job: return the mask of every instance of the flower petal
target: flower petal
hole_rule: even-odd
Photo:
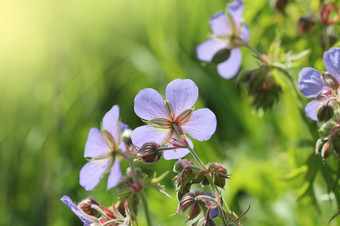
[[[134,100],[134,110],[137,115],[141,118],[143,119],[150,120],[156,118],[168,118],[167,114],[166,113],[164,105],[164,101],[161,95],[155,90],[151,88],[148,88],[141,90],[136,96]]]
[[[83,168],[81,169],[80,174],[80,185],[84,187],[87,191],[91,190],[95,187],[96,187],[104,175],[105,172],[111,164],[112,160],[112,158],[108,158],[108,159],[97,161],[92,160],[85,164]]]
[[[311,101],[306,105],[305,109],[306,115],[310,118],[315,121],[318,121],[317,114],[317,110],[318,106],[324,102],[325,101],[313,100]]]
[[[176,117],[185,110],[192,108],[196,101],[197,101],[198,95],[198,88],[194,82],[192,80],[188,79],[175,79],[167,85],[166,90],[166,98],[172,105],[175,112],[175,117]]]
[[[110,152],[110,149],[102,133],[96,128],[91,128],[86,142],[84,156],[85,158],[88,157],[97,159],[106,157]]]
[[[184,125],[181,127],[185,133],[189,134],[189,135],[195,139],[200,141],[204,141],[209,140],[215,131],[217,122],[215,114],[210,110],[207,108],[202,108],[204,109],[199,109],[194,111],[192,116],[190,120]]]
[[[211,62],[214,56],[218,51],[222,49],[227,48],[227,42],[217,40],[213,39],[209,39],[198,46],[196,49],[197,58],[202,61]]]
[[[177,149],[171,150],[167,150],[163,152],[163,155],[166,160],[178,159],[183,157],[187,155],[190,151],[186,148],[179,148]],[[192,141],[188,138],[186,138],[189,145],[189,146],[193,148],[194,147]]]
[[[119,107],[118,105],[114,105],[111,109],[111,110],[106,113],[103,118],[102,126],[104,130],[110,133],[114,139],[116,144],[118,144],[120,136],[120,132],[119,115]]]
[[[146,125],[144,126],[138,127],[132,131],[131,138],[132,142],[137,148],[141,148],[142,147],[144,143],[150,142],[154,142],[161,145],[165,140],[167,137],[169,133],[169,131],[161,131],[151,127],[152,126]]]
[[[232,31],[231,30],[230,25],[224,12],[222,11],[219,12],[213,15],[209,21],[210,26],[213,34],[216,36],[226,36],[230,35]]]
[[[249,27],[245,24],[244,23],[242,30],[239,35],[240,38],[244,41],[248,42],[250,37],[250,32]]]
[[[298,83],[298,87],[301,93],[308,98],[312,97],[316,97],[320,92],[327,88],[324,84],[321,77],[322,76],[320,72],[310,67],[304,67],[299,73]]]
[[[241,65],[242,59],[242,54],[239,48],[233,48],[230,53],[230,57],[225,61],[217,65],[217,69],[220,76],[226,79],[229,79],[235,76],[237,73]]]
[[[234,0],[234,1],[228,4],[227,6],[227,10],[229,14],[230,14],[234,21],[236,28],[239,28],[241,25],[243,14],[243,8],[244,10],[243,2],[240,0]]]
[[[120,167],[120,164],[118,158],[116,158],[114,163],[110,171],[108,178],[107,190],[108,190],[116,186],[118,183],[122,175]]]
[[[93,222],[88,215],[73,202],[71,198],[65,195],[61,199],[61,201],[71,209],[79,218],[84,224],[85,225],[89,225]]]
[[[323,56],[323,58],[326,70],[340,82],[340,48],[331,48],[331,49],[325,52]]]

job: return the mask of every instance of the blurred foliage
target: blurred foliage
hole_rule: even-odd
[[[232,175],[226,186],[225,197],[231,208],[237,212],[241,212],[251,205],[245,225],[326,225],[337,209],[335,199],[328,191],[324,181],[317,175],[313,185],[318,205],[314,204],[310,195],[297,199],[306,185],[305,176],[307,169],[305,163],[314,149],[315,142],[298,110],[296,97],[284,79],[279,80],[283,92],[273,110],[264,112],[253,108],[245,87],[235,85],[235,80],[224,80],[217,73],[214,65],[205,65],[198,61],[195,55],[195,47],[206,39],[210,33],[208,21],[213,14],[225,8],[226,1],[221,0],[211,1],[184,0],[74,1],[13,0],[0,2],[0,93],[1,99],[0,122],[0,225],[81,225],[80,221],[59,199],[64,195],[68,195],[78,202],[90,195],[108,206],[115,200],[115,190],[106,192],[106,178],[92,192],[86,192],[79,184],[79,171],[86,162],[83,158],[84,146],[90,127],[99,127],[103,115],[115,104],[120,105],[121,119],[132,128],[143,124],[133,111],[133,101],[137,91],[150,86],[163,93],[167,83],[176,78],[189,78],[195,81],[201,91],[197,107],[209,107],[216,114],[218,121],[217,131],[209,142],[195,142],[195,149],[205,162],[212,161],[223,163]],[[309,48],[310,54],[291,67],[296,82],[300,68],[308,66],[323,70],[322,26],[319,17],[320,0],[303,0],[289,1],[284,14],[274,8],[274,1],[264,0],[245,0],[245,18],[251,30],[251,43],[262,52],[266,52],[276,40],[284,52],[299,53]],[[166,186],[166,191],[174,197],[170,199],[153,190],[147,190],[153,220],[156,225],[181,225],[187,216],[167,217],[176,211],[177,203],[174,192],[173,173],[170,173],[163,182]],[[309,34],[299,34],[298,21],[304,14],[316,17],[316,27]],[[156,171],[160,174],[171,169],[174,162],[162,159],[159,163],[151,165],[136,164],[150,174]],[[248,49],[242,48],[243,54],[242,69],[250,69],[258,65]],[[327,159],[331,166],[338,164],[338,159]],[[144,215],[140,214],[140,225],[145,225]],[[340,224],[339,216],[330,225]],[[335,34],[339,32],[339,24],[334,26]]]

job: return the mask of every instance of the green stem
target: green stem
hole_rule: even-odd
[[[141,198],[143,207],[144,207],[144,211],[148,226],[152,226],[152,224],[149,210],[148,205],[148,204],[144,190],[145,189],[143,189],[138,192]],[[134,163],[132,158],[129,159],[129,164],[131,169],[133,182],[137,185],[139,185],[139,183],[136,176],[135,172]]]

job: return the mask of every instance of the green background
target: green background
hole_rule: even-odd
[[[224,9],[227,1],[217,0],[102,0],[98,1],[70,0],[49,1],[37,0],[0,1],[0,180],[0,225],[81,225],[80,221],[59,199],[64,195],[69,195],[76,203],[90,195],[105,205],[110,205],[115,199],[115,190],[106,191],[106,176],[92,192],[86,192],[79,184],[79,171],[86,162],[83,157],[84,147],[90,127],[99,127],[103,116],[115,103],[120,106],[121,120],[133,128],[143,124],[133,112],[133,99],[140,89],[151,87],[163,94],[167,84],[175,78],[190,78],[198,85],[200,93],[196,108],[208,107],[216,114],[218,122],[216,132],[208,142],[195,142],[195,149],[205,162],[213,161],[222,163],[232,175],[226,186],[224,196],[229,206],[239,214],[251,205],[245,225],[327,225],[328,220],[336,213],[336,204],[333,196],[327,193],[325,182],[317,176],[314,186],[319,207],[315,206],[308,195],[298,199],[307,185],[303,178],[307,168],[304,164],[309,155],[314,152],[314,141],[298,111],[296,98],[290,86],[276,74],[277,80],[282,86],[283,92],[273,110],[264,112],[251,106],[251,100],[244,86],[236,85],[235,79],[225,80],[217,74],[215,65],[202,64],[195,56],[195,47],[209,38],[210,29],[207,21],[213,14]],[[310,66],[323,70],[322,51],[320,44],[321,23],[318,19],[319,1],[290,1],[285,17],[273,7],[273,2],[268,0],[245,0],[245,20],[249,25],[251,33],[250,43],[263,52],[267,52],[274,40],[282,42],[276,48],[297,53],[309,48],[311,53],[291,69],[296,82],[300,68]],[[154,225],[181,225],[186,219],[186,215],[169,217],[178,208],[171,178],[175,175],[171,172],[163,182],[173,198],[169,199],[153,190],[146,190]],[[310,34],[298,35],[298,17],[312,13],[317,19],[316,29]],[[154,165],[136,164],[151,174],[154,170],[159,174],[172,169],[174,161],[162,160]],[[243,56],[242,70],[256,67],[258,63],[247,49],[242,48]],[[140,225],[146,225],[143,212],[140,208],[139,215]],[[337,160],[330,157],[329,162],[335,164]],[[339,217],[331,225],[340,224]]]

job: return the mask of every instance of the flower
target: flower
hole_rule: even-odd
[[[65,195],[61,199],[61,201],[71,209],[79,218],[84,224],[84,226],[88,226],[92,224],[93,223],[97,223],[98,221],[96,218],[87,214],[73,202],[71,198]]]
[[[85,147],[84,158],[93,158],[80,170],[80,184],[87,190],[92,190],[98,184],[105,173],[109,172],[107,187],[107,189],[111,189],[117,185],[122,175],[121,173],[119,160],[116,156],[126,150],[125,143],[121,141],[121,127],[119,121],[119,109],[118,105],[114,105],[109,112],[107,112],[103,118],[102,126],[103,132],[96,128],[91,128],[88,137]]]
[[[209,22],[212,32],[212,38],[199,45],[196,49],[197,56],[201,61],[217,63],[217,68],[218,72],[223,78],[230,79],[236,75],[241,65],[242,57],[241,51],[237,46],[243,45],[249,41],[249,35],[250,35],[248,27],[242,22],[243,6],[243,2],[240,0],[234,0],[233,2],[227,5],[228,18],[223,11],[221,11],[212,16]]]
[[[198,97],[198,88],[192,80],[188,79],[175,79],[166,86],[166,100],[155,90],[150,88],[141,90],[136,96],[134,102],[134,110],[137,115],[146,121],[147,125],[136,128],[131,135],[132,143],[138,148],[142,147],[144,143],[151,142],[163,145],[168,145],[175,144],[177,140],[182,139],[176,132],[177,128],[183,137],[185,133],[200,141],[204,141],[210,139],[216,128],[216,118],[213,112],[206,108],[193,111],[192,107],[195,103]],[[164,158],[168,160],[181,158],[190,152],[184,144],[183,147],[175,150],[164,150]],[[186,138],[187,145],[194,146],[190,140]]]
[[[299,73],[298,86],[300,91],[305,97],[310,98],[316,98],[310,102],[309,102],[305,108],[306,115],[313,120],[318,121],[317,112],[318,108],[324,105],[329,105],[333,103],[332,99],[336,98],[338,91],[339,93],[340,71],[340,48],[332,48],[325,52],[323,56],[324,64],[327,72],[321,72],[310,67],[306,67],[302,69]]]
[[[216,208],[211,208],[209,215],[210,218],[216,218],[219,214],[219,212],[218,207],[214,207]],[[215,196],[214,196],[209,192],[207,193],[205,193],[205,195],[211,197],[211,198],[215,198]],[[222,202],[221,205],[222,207]]]

